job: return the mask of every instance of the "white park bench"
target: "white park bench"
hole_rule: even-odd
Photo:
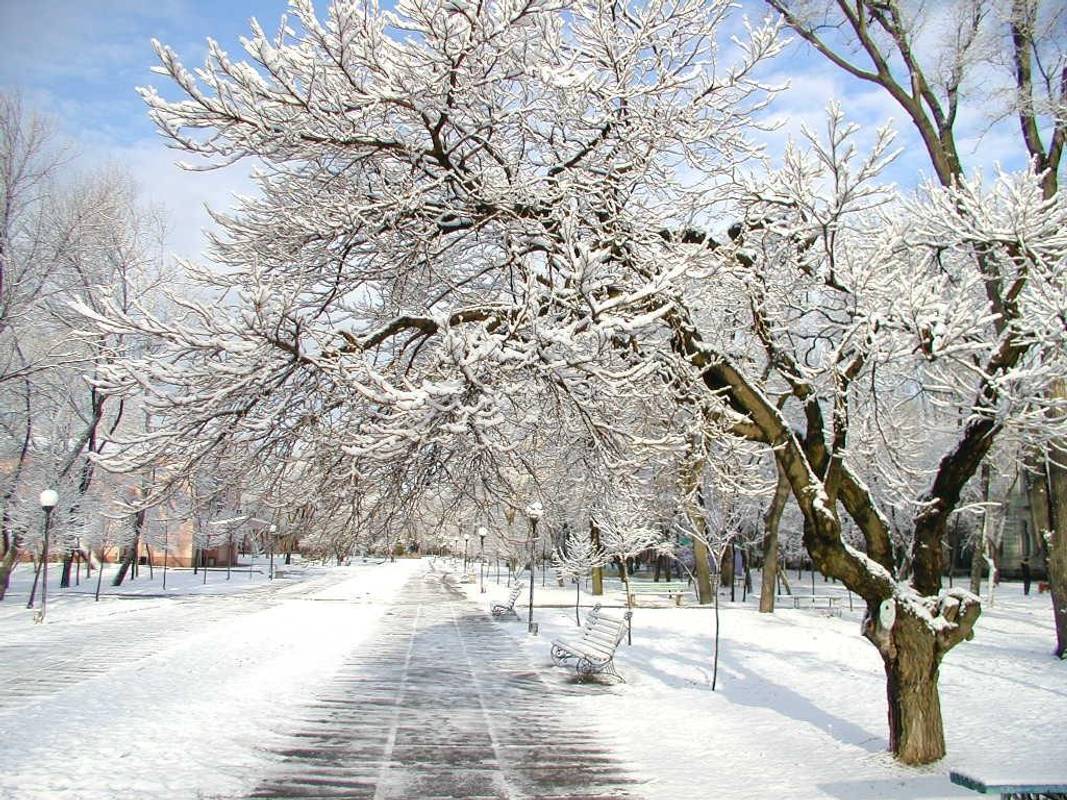
[[[661,596],[673,599],[676,606],[681,606],[684,595],[692,589],[687,581],[662,581],[658,582],[638,581],[631,581],[629,585],[630,593],[630,605],[636,605],[637,596]]]
[[[508,600],[504,603],[496,603],[492,604],[490,610],[493,617],[501,617],[507,615],[512,615],[518,618],[518,614],[514,607],[515,603],[525,586],[525,582],[516,582],[511,589]]]
[[[811,608],[824,607],[834,611],[835,604],[842,599],[839,595],[825,594],[780,594],[776,596],[776,605],[792,605],[793,608]]]
[[[624,680],[615,669],[613,663],[614,654],[619,644],[627,634],[631,615],[629,611],[620,617],[602,612],[601,606],[598,604],[589,612],[579,638],[561,638],[553,641],[551,647],[551,656],[554,664],[558,666],[566,666],[572,659],[575,663],[575,669],[580,679],[585,679],[594,674],[607,673],[619,679]]]
[[[963,786],[981,794],[999,794],[1002,800],[1067,800],[1067,770],[1062,770],[1054,776],[1043,776],[1039,779],[1012,776],[998,776],[998,780],[992,780],[976,777],[972,774],[954,770],[949,772],[952,783]],[[1003,777],[1008,777],[1011,779],[1000,780]]]

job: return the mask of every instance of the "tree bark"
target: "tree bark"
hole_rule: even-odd
[[[5,546],[4,560],[0,566],[0,600],[4,599],[21,544],[19,536],[10,530],[11,525],[10,502],[19,484],[27,460],[32,439],[32,410],[30,401],[32,392],[30,381],[25,379],[25,403],[26,425],[18,459],[10,476],[8,486],[0,502],[2,509],[0,516],[0,527],[3,531]]]
[[[19,550],[19,542],[17,536],[13,536],[11,540],[10,545],[5,553],[2,561],[0,561],[0,600],[4,600],[9,583],[11,573],[14,568]]]
[[[70,586],[71,574],[73,563],[74,553],[72,549],[68,549],[64,554],[62,564],[60,584],[60,588],[67,588]]]
[[[980,489],[983,506],[983,513],[981,527],[973,546],[970,579],[970,591],[978,597],[981,593],[982,568],[986,558],[986,550],[989,546],[990,507],[989,508],[990,496],[991,466],[986,463],[981,466],[980,479]],[[993,579],[992,572],[989,580]]]
[[[595,596],[603,596],[603,570],[601,566],[595,566],[591,572],[591,582],[592,594]],[[590,520],[590,536],[594,551],[599,552],[600,546],[600,533],[599,528],[593,520]]]
[[[1067,462],[1067,442],[1060,440],[1056,448],[1050,448],[1052,456],[1046,459],[1048,479],[1048,496],[1049,526],[1043,542],[1046,549],[1046,562],[1053,606],[1057,640],[1055,653],[1058,658],[1067,658]],[[1067,380],[1060,378],[1055,385],[1052,393],[1059,399],[1067,399]]]
[[[1059,659],[1067,658],[1067,471],[1050,461],[1044,453],[1037,453],[1029,462],[1026,477],[1026,486],[1033,528],[1045,561],[1053,609],[1056,638],[1054,653]]]
[[[970,591],[977,596],[980,596],[982,575],[982,568],[985,560],[984,549],[986,545],[984,537],[979,534],[979,538],[974,542],[970,573]]]
[[[888,719],[890,734],[890,749],[903,763],[920,765],[937,761],[945,755],[944,732],[938,692],[938,660],[934,656],[930,641],[925,636],[907,637],[897,634],[896,655],[891,658],[883,654],[887,681]]]
[[[140,541],[145,519],[147,514],[147,510],[143,509],[136,512],[134,516],[134,538],[130,548],[128,549],[118,572],[113,580],[112,585],[117,587],[121,585],[131,567],[137,559]]]
[[[704,604],[710,603],[715,595],[712,590],[712,586],[709,565],[709,551],[706,541],[699,537],[694,537],[693,545],[695,564],[695,572],[699,603]]]
[[[734,548],[732,544],[728,544],[722,551],[719,567],[720,581],[720,586],[732,588],[735,575],[734,572]]]
[[[938,693],[939,665],[944,654],[961,641],[973,637],[973,625],[981,611],[981,605],[968,595],[950,597],[939,610],[947,621],[960,623],[955,629],[940,628],[937,633],[924,614],[913,614],[906,606],[897,603],[889,609],[895,612],[888,621],[880,612],[880,606],[869,603],[863,626],[864,635],[876,646],[883,660],[886,678],[890,750],[903,763],[917,765],[935,762],[945,755],[944,729]]]
[[[691,520],[694,530],[693,545],[695,574],[697,586],[698,600],[702,605],[712,601],[713,596],[717,596],[717,591],[713,592],[709,563],[710,559],[710,551],[707,539],[707,526],[704,514],[704,500],[702,491],[699,486],[699,482],[702,478],[703,465],[701,464],[697,473],[696,506],[691,508]]]
[[[778,538],[780,521],[790,492],[788,479],[776,463],[777,475],[777,483],[775,492],[765,517],[765,533],[763,543],[763,569],[759,611],[763,613],[772,613],[775,607],[776,581],[778,570]]]

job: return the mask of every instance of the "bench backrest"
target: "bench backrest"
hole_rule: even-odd
[[[525,587],[525,582],[517,582],[512,587],[508,602],[508,606],[513,606],[518,597]]]
[[[622,617],[607,614],[602,612],[598,604],[588,615],[582,634],[582,639],[602,647],[614,650],[626,635],[630,616],[630,611]]]

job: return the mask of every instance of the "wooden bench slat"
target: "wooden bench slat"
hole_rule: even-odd
[[[617,640],[617,632],[609,633],[603,632],[591,631],[586,636],[583,641],[594,643],[602,644],[607,647],[614,647]]]

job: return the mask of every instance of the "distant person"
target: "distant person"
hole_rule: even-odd
[[[1028,559],[1023,559],[1021,563],[1021,569],[1023,584],[1024,595],[1029,595],[1031,586],[1031,571]]]

